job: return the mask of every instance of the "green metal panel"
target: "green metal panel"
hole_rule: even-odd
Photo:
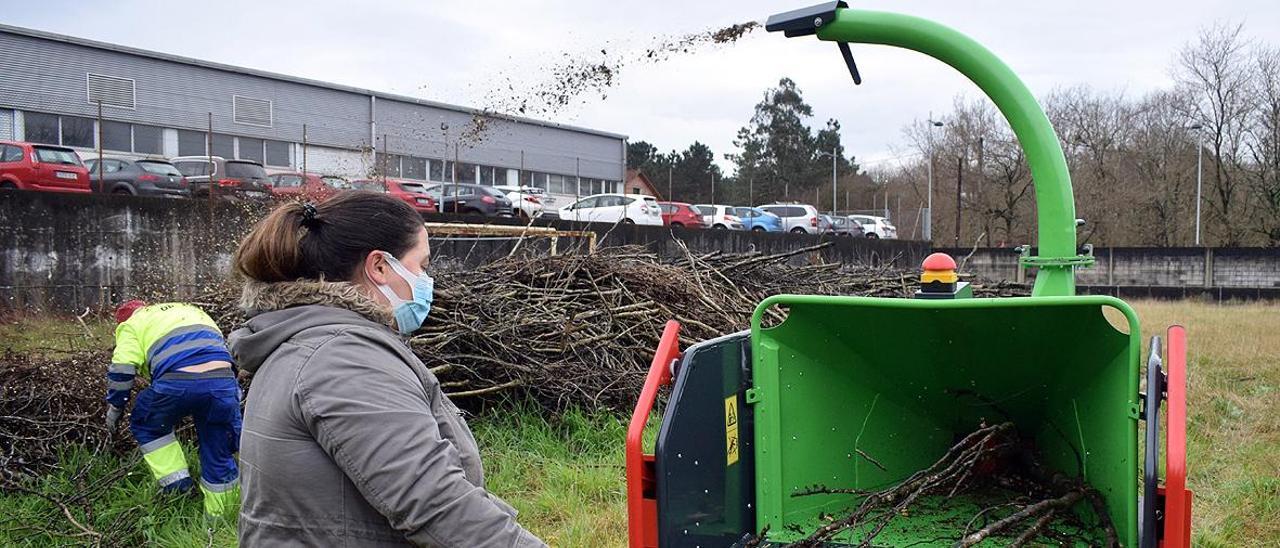
[[[1023,439],[1033,439],[1045,464],[1072,477],[1083,477],[1103,494],[1122,543],[1137,545],[1137,426],[1140,332],[1136,315],[1122,300],[1104,296],[929,300],[784,295],[767,298],[756,311],[752,324],[753,390],[749,395],[756,422],[758,528],[768,527],[771,540],[793,541],[814,528],[818,514],[846,512],[857,499],[855,495],[792,496],[798,491],[816,484],[836,488],[877,489],[888,487],[935,462],[959,437],[976,429],[980,422],[1014,421]],[[922,511],[896,520],[906,526],[888,530],[876,539],[878,544],[901,545],[930,538],[937,515]],[[762,312],[777,304],[789,312],[786,321],[775,327],[761,327]],[[1104,317],[1103,308],[1114,308],[1127,319],[1129,335],[1118,331]],[[884,472],[857,456],[859,449],[886,466]],[[976,508],[950,508],[971,518]]]
[[[1035,281],[1033,296],[1058,296],[1075,294],[1074,269],[1077,263],[1075,212],[1070,177],[1062,150],[1053,127],[1035,98],[1014,72],[989,50],[961,33],[932,21],[899,14],[862,10],[838,9],[834,20],[820,27],[816,34],[821,40],[888,45],[917,51],[941,60],[966,76],[987,94],[1007,119],[1025,151],[1034,181],[1038,216],[1039,256],[1037,262],[1040,269]]]

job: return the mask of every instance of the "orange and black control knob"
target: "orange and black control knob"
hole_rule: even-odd
[[[922,265],[923,271],[920,280],[922,284],[940,283],[945,284],[954,284],[959,281],[956,272],[956,262],[952,257],[944,253],[933,253],[924,259]]]

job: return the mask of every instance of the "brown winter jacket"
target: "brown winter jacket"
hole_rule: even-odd
[[[230,334],[229,345],[239,366],[255,374],[247,396],[240,450],[242,502],[239,519],[239,542],[244,547],[339,546],[525,547],[545,545],[515,522],[515,510],[486,491],[477,445],[457,409],[442,392],[437,379],[390,328],[389,315],[350,283],[300,281],[274,284],[252,283],[245,288],[241,305],[251,317],[246,326]]]

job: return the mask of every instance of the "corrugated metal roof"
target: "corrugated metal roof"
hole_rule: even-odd
[[[138,56],[194,66],[242,74],[376,97],[381,100],[397,101],[439,108],[473,115],[477,114],[529,124],[619,139],[627,139],[626,135],[599,130],[493,112],[434,101],[327,82],[203,60],[104,42],[0,23],[0,32],[14,34]]]

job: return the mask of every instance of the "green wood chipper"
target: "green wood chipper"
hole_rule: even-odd
[[[1182,327],[1169,327],[1164,354],[1157,336],[1148,350],[1145,392],[1141,385],[1142,344],[1138,318],[1125,302],[1108,296],[1075,296],[1074,271],[1092,264],[1091,247],[1077,248],[1075,211],[1068,170],[1056,133],[1037,101],[1015,74],[990,51],[956,31],[930,21],[897,14],[848,9],[844,2],[832,2],[770,17],[766,30],[836,42],[856,84],[861,82],[849,43],[881,44],[919,51],[959,70],[985,92],[1006,117],[1026,153],[1035,184],[1039,243],[1022,249],[1021,265],[1036,272],[1031,297],[978,299],[946,269],[955,269],[949,258],[930,257],[917,299],[798,295],[774,295],[758,305],[749,330],[679,348],[679,323],[668,322],[632,418],[625,447],[630,547],[777,546],[795,542],[864,502],[869,493],[908,479],[930,466],[979,424],[1005,422],[1033,446],[1044,468],[1089,488],[1099,504],[1076,503],[1064,509],[1085,525],[1109,519],[1116,543],[1127,546],[1189,547],[1191,494],[1186,488],[1186,341]],[[934,494],[895,516],[874,537],[875,546],[952,545],[938,532],[970,528],[983,502]],[[652,455],[642,448],[643,432],[661,392],[667,395]],[[823,544],[857,544],[863,530]]]

